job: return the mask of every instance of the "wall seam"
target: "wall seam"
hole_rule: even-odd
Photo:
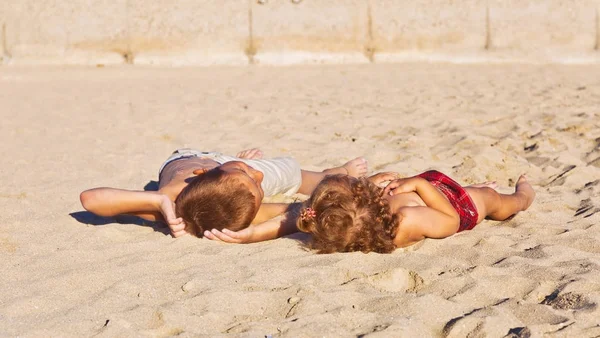
[[[490,10],[489,1],[486,5],[485,20],[485,39],[484,50],[489,51],[492,47],[491,29],[490,14]]]
[[[374,57],[376,49],[374,43],[372,14],[371,1],[369,0],[367,2],[367,39],[366,44],[364,50],[364,54],[371,63],[374,63]]]
[[[594,50],[597,51],[600,49],[600,7],[598,6],[596,7],[595,16],[595,31],[596,33]]]
[[[257,52],[256,47],[254,43],[253,29],[253,25],[252,0],[248,0],[248,39],[246,48],[244,52],[248,59],[249,64],[255,64],[255,60],[254,58]]]
[[[4,63],[5,59],[11,58],[11,54],[7,46],[7,44],[6,23],[2,23],[1,40],[2,52],[0,55],[1,58]]]
[[[125,25],[126,23],[126,49],[122,56],[123,56],[125,64],[134,64],[134,60],[135,58],[132,49],[132,38],[131,34],[130,15],[130,0],[126,0],[125,4],[126,6],[125,10],[126,20]]]

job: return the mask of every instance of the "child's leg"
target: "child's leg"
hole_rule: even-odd
[[[497,220],[501,221],[506,219],[520,211],[526,210],[532,203],[535,197],[535,192],[523,174],[517,181],[514,193],[509,195],[499,193],[489,186],[479,187],[470,186],[465,188],[473,200],[477,208],[479,214],[478,223],[482,221],[486,217],[493,220]]]
[[[306,195],[310,195],[325,176],[329,175],[338,174],[346,174],[357,178],[364,176],[367,172],[367,162],[364,158],[358,157],[348,162],[341,166],[327,169],[322,172],[316,172],[304,170],[301,171],[302,177],[302,183],[298,191],[298,192]]]
[[[482,183],[470,185],[466,187],[473,188],[481,188],[486,187],[490,188],[495,189],[497,188],[497,184],[496,181],[490,181]]]

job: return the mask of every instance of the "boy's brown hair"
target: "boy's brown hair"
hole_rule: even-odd
[[[358,179],[345,175],[331,175],[322,180],[306,203],[297,224],[300,230],[312,234],[313,239],[312,248],[318,250],[318,253],[349,252],[354,251],[386,253],[390,253],[396,248],[393,242],[398,228],[398,216],[391,213],[387,200],[383,196],[383,190],[365,178]]]
[[[253,194],[243,185],[238,182],[237,178],[228,175],[219,168],[215,168],[196,177],[181,191],[176,200],[176,215],[182,218],[186,226],[186,232],[202,238],[205,230],[226,228],[233,231],[238,231],[247,227],[252,221],[257,213],[256,200]]]

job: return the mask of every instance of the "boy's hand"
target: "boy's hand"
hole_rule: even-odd
[[[178,219],[172,220],[167,222],[171,231],[172,236],[175,238],[183,236],[187,234],[188,234],[186,230],[185,231],[186,225],[181,218],[176,218]]]
[[[252,148],[252,149],[243,150],[236,155],[236,157],[243,159],[262,159],[263,157],[263,153],[260,149],[256,148]]]
[[[238,244],[245,243],[249,243],[251,237],[254,231],[254,227],[251,225],[246,228],[236,232],[232,231],[228,229],[224,229],[220,231],[216,229],[212,229],[211,231],[206,230],[203,234],[207,239],[230,243],[234,243]]]
[[[397,179],[391,182],[384,190],[384,195],[393,195],[417,191],[417,184],[421,178],[417,177],[411,177],[409,178]]]
[[[172,236],[176,238],[188,234],[185,230],[185,224],[182,218],[177,218],[175,214],[175,206],[174,202],[169,199],[166,195],[161,195],[160,210],[165,220],[171,231]]]
[[[399,175],[398,173],[392,172],[381,172],[383,173],[378,173],[368,177],[368,180],[380,187],[381,187],[384,182],[392,181],[396,179],[398,179]]]

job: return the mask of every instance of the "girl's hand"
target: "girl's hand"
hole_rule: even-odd
[[[384,182],[394,181],[392,180],[398,179],[399,174],[394,172],[381,172],[383,173],[378,173],[368,177],[368,180],[380,187],[381,187]]]
[[[213,240],[220,241],[228,243],[234,243],[238,244],[245,243],[249,243],[252,236],[254,232],[254,227],[251,225],[246,228],[235,232],[228,229],[224,229],[220,231],[216,229],[212,229],[211,231],[206,230],[203,234],[207,239]]]
[[[251,148],[253,149],[244,150],[240,152],[235,156],[242,159],[262,159],[263,157],[263,153],[260,149],[256,148]]]
[[[169,199],[166,195],[161,195],[160,203],[159,207],[165,221],[169,227],[171,231],[172,236],[176,238],[188,234],[185,230],[185,224],[182,218],[177,218],[175,214],[175,206],[174,202]]]
[[[421,178],[417,177],[411,177],[409,178],[397,179],[391,182],[384,190],[384,195],[394,195],[404,193],[413,192],[417,191],[417,184]]]

